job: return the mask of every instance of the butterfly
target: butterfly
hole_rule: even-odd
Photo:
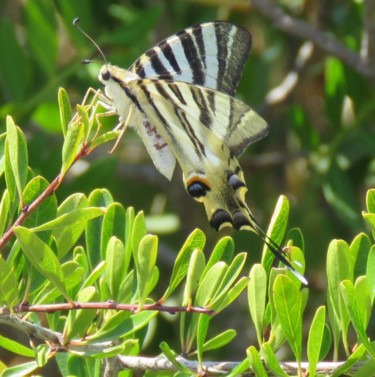
[[[260,229],[245,201],[247,189],[243,172],[238,162],[238,158],[248,145],[265,137],[269,130],[266,121],[247,105],[234,97],[252,42],[251,34],[245,29],[223,21],[215,21],[192,26],[165,39],[139,57],[127,70],[106,63],[100,68],[99,79],[105,88],[101,98],[107,107],[119,116],[119,127],[123,132],[128,126],[136,129],[158,171],[170,181],[177,162],[182,169],[184,185],[188,194],[203,205],[211,226],[218,231],[227,226],[239,230],[250,230],[259,235],[275,255],[306,285],[306,280],[290,263],[279,246]]]

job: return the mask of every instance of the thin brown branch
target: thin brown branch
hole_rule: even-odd
[[[14,313],[27,312],[33,312],[50,313],[58,311],[66,311],[84,309],[86,310],[91,309],[97,309],[114,310],[136,312],[140,309],[138,304],[123,304],[110,301],[105,302],[83,302],[81,303],[77,302],[69,303],[47,304],[34,305],[22,304],[14,307]],[[172,314],[180,312],[190,312],[213,315],[214,311],[206,308],[198,307],[167,306],[156,303],[154,304],[144,304],[141,309],[144,311],[153,311],[166,312]]]
[[[14,234],[14,228],[23,224],[28,217],[49,197],[54,194],[62,182],[64,178],[60,173],[39,196],[31,203],[24,206],[20,215],[16,220],[12,226],[6,231],[0,239],[0,250],[7,244]],[[76,156],[72,164],[69,169],[80,159],[84,156],[87,156],[91,151],[87,147],[87,145],[84,145]]]
[[[281,8],[277,6],[270,0],[251,0],[252,5],[266,18],[272,21],[277,28],[289,34],[305,40],[311,40],[315,45],[328,54],[336,57],[365,77],[369,79],[375,84],[375,67],[371,65],[359,54],[349,49],[332,35],[323,32],[303,21],[294,18],[284,12]]]

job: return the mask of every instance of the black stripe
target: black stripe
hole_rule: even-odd
[[[212,117],[209,115],[207,103],[204,95],[200,90],[190,86],[190,91],[200,113],[199,119],[202,124],[208,128],[211,128],[212,124]]]
[[[188,120],[184,111],[181,111],[179,105],[174,101],[172,99],[168,94],[161,83],[160,83],[155,80],[154,84],[156,89],[162,97],[171,102],[174,109],[174,111],[180,122],[184,128],[188,137],[189,137],[197,152],[205,156],[205,148],[201,141],[197,138],[193,128]],[[170,88],[173,84],[167,86]]]
[[[175,111],[175,113],[179,119],[192,143],[193,143],[195,149],[198,155],[202,155],[206,157],[205,147],[196,135],[193,129],[186,116],[186,113],[181,111],[176,106]]]
[[[143,65],[140,63],[140,59],[139,59],[134,63],[133,68],[133,72],[134,72],[141,78],[145,78],[145,73]]]
[[[113,81],[115,81],[122,89],[127,97],[134,103],[138,110],[142,113],[144,113],[144,112],[137,98],[136,97],[130,90],[122,80],[114,76],[112,76]],[[138,79],[137,84],[141,82],[141,80],[139,80]]]
[[[147,51],[145,55],[149,57],[152,67],[157,75],[162,77],[167,80],[172,80],[172,76],[171,74],[166,68],[160,60],[157,51],[154,49],[150,49],[152,50]]]
[[[207,93],[207,97],[210,108],[213,114],[214,112],[215,114],[216,108],[215,99],[215,95],[214,91],[211,90],[206,92]]]
[[[161,84],[155,80],[154,84],[156,88],[160,95],[172,102],[173,107],[178,118],[180,122],[183,126],[188,136],[192,142],[197,152],[203,154],[205,157],[205,149],[202,143],[197,139],[193,129],[188,121],[184,112],[180,111],[178,105],[172,101],[172,100]],[[159,110],[146,87],[146,86],[139,82],[139,89],[143,91],[149,104],[152,106],[156,114],[167,130],[172,140],[175,145],[180,145],[180,142],[173,136],[173,132],[171,130],[172,127],[169,125],[166,119]]]
[[[216,41],[217,49],[218,70],[217,81],[217,88],[222,91],[222,85],[224,81],[225,74],[227,67],[226,60],[227,62],[228,50],[228,37],[226,33],[225,34],[221,33],[220,24],[219,26],[215,28]]]
[[[164,40],[158,44],[163,54],[170,64],[173,69],[176,73],[180,73],[182,72],[180,67],[175,57],[173,50],[170,45],[166,40]]]
[[[184,52],[186,58],[192,72],[193,76],[193,83],[199,85],[204,85],[204,69],[202,65],[202,61],[199,59],[198,52],[196,48],[193,40],[190,34],[183,32],[177,34],[181,42]]]
[[[191,29],[194,36],[196,44],[197,44],[199,52],[200,58],[200,59],[204,64],[205,69],[207,69],[206,56],[206,51],[203,36],[202,29],[201,25],[197,25]]]
[[[186,102],[178,86],[173,84],[174,83],[169,83],[168,87],[175,95],[179,101],[180,102],[185,105],[186,105]]]

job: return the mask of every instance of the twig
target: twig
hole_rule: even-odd
[[[335,56],[340,59],[346,64],[354,69],[359,73],[370,80],[375,84],[375,68],[371,65],[357,53],[349,49],[334,37],[317,29],[305,22],[294,18],[285,13],[281,8],[277,6],[270,0],[251,0],[253,6],[266,18],[272,21],[277,28],[287,33],[303,39],[312,41],[317,46],[328,54]]]
[[[25,205],[20,215],[14,223],[3,235],[0,239],[0,250],[7,244],[14,234],[14,228],[17,226],[22,225],[29,216],[49,197],[54,194],[62,182],[65,177],[59,174],[57,176],[41,194],[30,204]],[[84,156],[87,156],[92,151],[88,149],[88,144],[83,145],[80,151],[76,156],[71,166]]]
[[[14,307],[14,313],[27,312],[35,312],[50,313],[58,311],[66,311],[84,309],[86,310],[91,309],[100,309],[125,311],[136,312],[139,310],[139,305],[135,304],[123,304],[110,301],[105,302],[83,302],[81,303],[77,302],[69,303],[47,304],[34,305],[22,304]],[[142,311],[153,311],[166,312],[172,314],[180,312],[190,312],[213,315],[215,311],[201,307],[166,306],[156,303],[154,304],[146,304],[142,306]]]

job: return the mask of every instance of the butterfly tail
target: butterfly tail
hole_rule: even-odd
[[[252,215],[251,217],[253,221],[251,226],[256,234],[258,235],[271,251],[294,275],[300,280],[303,284],[308,285],[306,278],[293,267],[287,258],[285,253],[280,246],[265,233],[258,225],[254,219]]]

